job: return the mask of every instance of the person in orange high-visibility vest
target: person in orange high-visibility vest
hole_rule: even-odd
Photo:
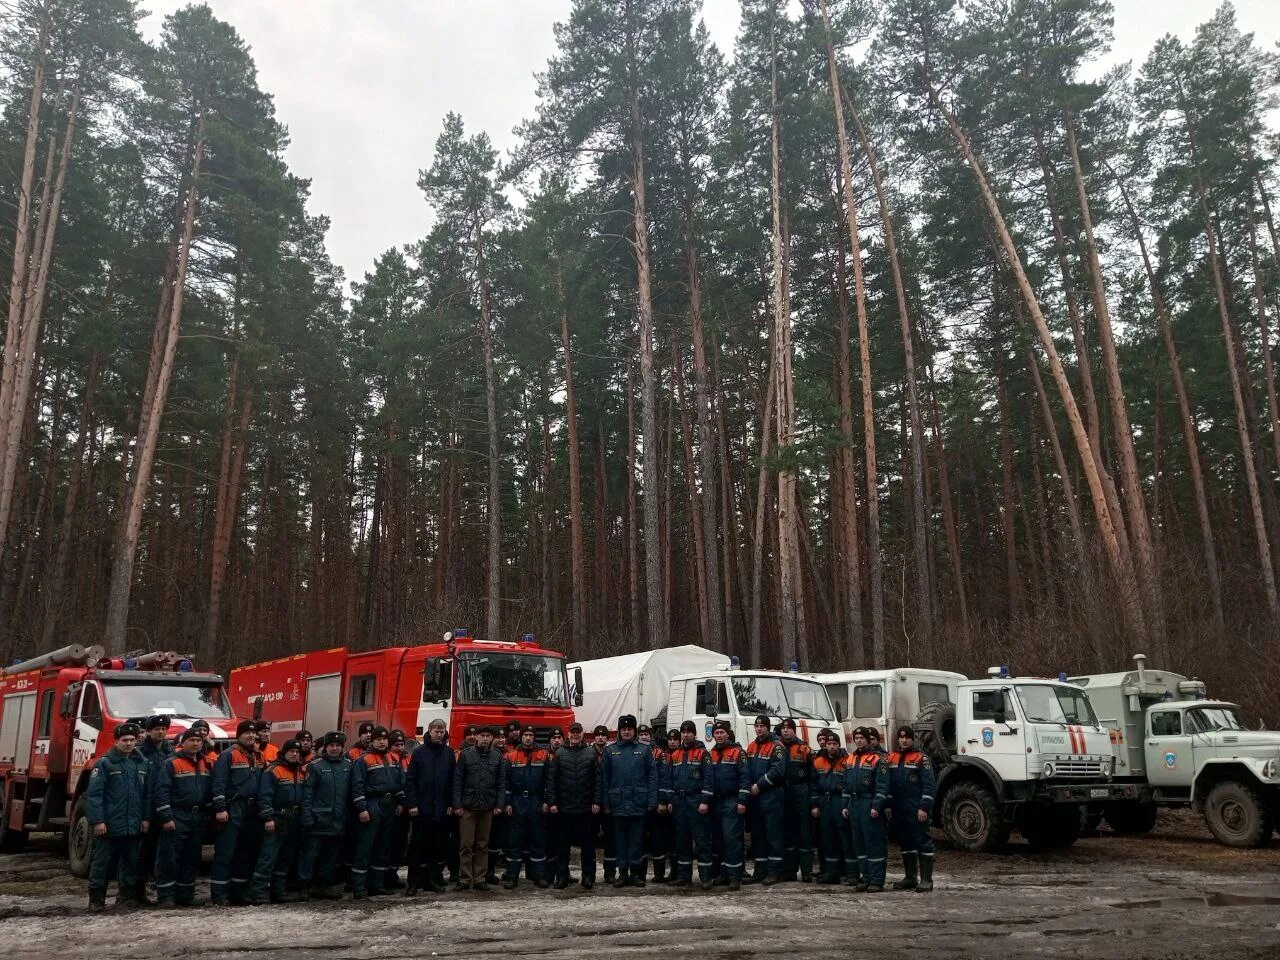
[[[279,756],[279,749],[270,741],[271,729],[270,721],[261,720],[256,722],[255,727],[259,754],[264,764],[269,764],[277,760]]]

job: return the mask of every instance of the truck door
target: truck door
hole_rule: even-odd
[[[80,701],[72,732],[71,759],[69,770],[68,795],[74,796],[80,776],[96,755],[98,742],[103,724],[103,719],[100,694],[97,683],[90,681],[84,684],[80,693]]]
[[[4,698],[2,715],[0,719],[0,762],[11,762],[16,773],[27,773],[30,764],[36,702],[36,690],[9,695]]]
[[[1148,728],[1144,753],[1147,769],[1148,782],[1155,786],[1186,786],[1190,783],[1193,770],[1192,757],[1192,738],[1185,729],[1183,711],[1155,706],[1148,710]]]
[[[427,729],[432,721],[438,719],[445,723],[446,728],[451,734],[456,733],[450,729],[450,704],[453,697],[453,658],[428,657],[424,663],[422,676],[421,703],[417,717],[417,728],[412,734],[425,739]],[[453,736],[450,741],[455,745],[461,742],[461,736]]]
[[[1025,780],[1027,776],[1026,748],[1022,722],[1015,709],[1014,699],[1009,691],[1001,688],[971,689],[968,693],[971,699],[968,705],[960,704],[960,714],[969,712],[959,736],[963,753],[987,761],[1006,780]]]

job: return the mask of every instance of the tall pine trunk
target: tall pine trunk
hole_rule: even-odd
[[[481,328],[485,370],[485,389],[488,435],[488,509],[486,612],[486,637],[491,640],[501,640],[502,533],[501,514],[501,479],[499,419],[497,405],[497,380],[493,336],[492,300],[486,268],[483,227],[476,217],[474,241],[481,312]]]
[[[581,453],[579,445],[578,424],[572,352],[562,271],[558,262],[555,267],[555,279],[560,311],[560,335],[566,388],[566,419],[569,462],[570,531],[571,561],[570,577],[571,595],[571,649],[580,656],[586,639],[585,579],[585,555],[581,491]]]

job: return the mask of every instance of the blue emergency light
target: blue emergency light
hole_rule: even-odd
[[[799,673],[799,666],[798,662],[793,660],[789,665],[789,672],[794,673]]]
[[[739,669],[741,665],[740,659],[736,656],[731,656],[730,661],[730,669]]]

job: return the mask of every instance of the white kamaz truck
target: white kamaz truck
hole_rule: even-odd
[[[1115,778],[1125,795],[1097,808],[1117,833],[1143,833],[1155,827],[1158,807],[1189,806],[1202,816],[1219,842],[1234,847],[1257,847],[1267,842],[1280,817],[1280,733],[1245,730],[1236,704],[1206,698],[1205,685],[1200,681],[1146,666],[1144,654],[1137,654],[1131,671],[1074,677],[1071,681],[1085,690],[1109,729],[1115,756]]]
[[[1090,803],[1104,803],[1121,794],[1111,780],[1112,757],[1109,734],[1099,723],[1081,688],[1061,680],[1010,677],[1007,668],[993,668],[984,680],[966,680],[957,674],[931,670],[904,669],[819,675],[835,699],[842,697],[842,721],[881,728],[890,750],[897,725],[910,722],[917,732],[916,746],[930,756],[938,772],[934,819],[955,846],[968,851],[991,851],[1003,846],[1015,825],[1031,844],[1044,849],[1072,845],[1081,833],[1083,807]]]
[[[663,732],[691,719],[697,724],[703,741],[710,744],[715,720],[730,721],[738,742],[745,744],[755,737],[754,718],[766,714],[775,727],[784,717],[796,718],[799,735],[817,749],[817,735],[823,727],[840,727],[824,686],[808,675],[772,670],[743,669],[735,658],[695,645],[687,645],[569,664],[570,682],[581,699],[574,716],[589,731],[599,724],[615,730],[619,716],[629,714]]]

